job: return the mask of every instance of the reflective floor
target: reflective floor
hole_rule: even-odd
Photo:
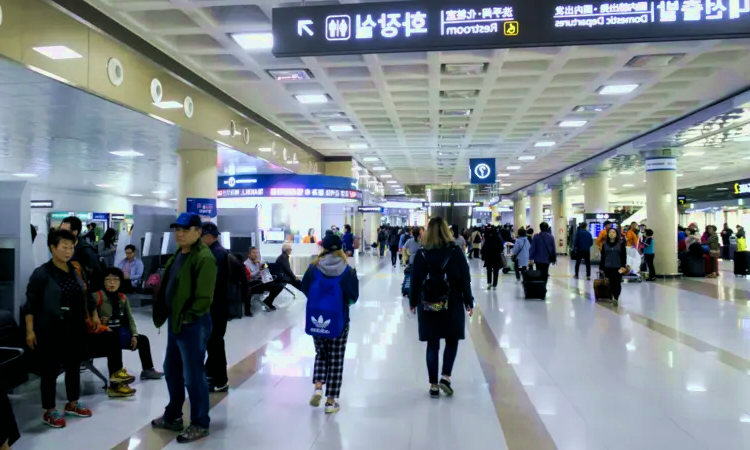
[[[160,415],[166,402],[165,381],[136,381],[137,397],[129,400],[109,400],[91,374],[83,374],[84,400],[95,412],[91,419],[69,419],[67,429],[53,430],[42,425],[37,381],[30,382],[10,396],[24,435],[14,449],[75,448],[161,449],[165,447],[283,449],[442,449],[581,450],[750,449],[750,281],[725,271],[718,280],[698,279],[626,284],[618,309],[591,301],[591,282],[573,279],[566,259],[553,268],[547,301],[525,301],[513,274],[505,275],[496,291],[487,291],[480,262],[472,260],[474,294],[480,309],[468,325],[467,340],[461,343],[453,376],[456,396],[435,401],[428,397],[423,344],[417,341],[416,322],[400,295],[401,271],[369,255],[357,261],[361,282],[361,302],[353,308],[340,411],[331,417],[309,406],[314,350],[311,339],[304,334],[304,296],[282,297],[279,311],[230,322],[227,334],[227,351],[230,367],[230,393],[213,396],[211,437],[185,447],[174,442],[174,434],[151,431],[148,421]],[[147,310],[136,313],[141,331],[151,339],[155,361],[162,361],[166,336],[154,329]],[[126,352],[125,365],[134,373],[141,372],[137,353]],[[58,401],[65,402],[62,376],[58,381]],[[106,361],[97,359],[97,366],[106,373]]]

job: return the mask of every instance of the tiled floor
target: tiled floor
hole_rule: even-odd
[[[472,261],[474,294],[482,312],[473,319],[467,338],[460,346],[454,377],[456,397],[435,401],[428,398],[423,344],[417,342],[416,321],[400,296],[401,272],[366,256],[357,263],[362,281],[360,302],[353,310],[340,413],[330,417],[308,406],[314,347],[303,331],[304,297],[281,299],[286,308],[229,323],[227,338],[229,364],[244,368],[251,357],[261,363],[212,408],[212,436],[187,448],[221,449],[225,448],[347,450],[384,449],[403,450],[450,449],[535,450],[516,444],[520,428],[509,422],[501,424],[498,417],[524,418],[524,400],[530,412],[546,429],[549,448],[579,450],[750,449],[750,297],[750,280],[736,279],[726,272],[717,280],[666,281],[625,285],[619,310],[592,303],[590,282],[571,279],[566,261],[553,268],[547,301],[525,301],[513,275],[506,275],[496,291],[486,291],[479,262]],[[99,383],[86,373],[84,401],[96,411],[93,419],[72,419],[65,430],[52,430],[40,425],[38,382],[32,381],[11,396],[23,436],[14,449],[79,448],[183,448],[174,441],[156,443],[143,437],[150,419],[160,414],[167,400],[164,381],[136,382],[136,398],[124,401],[108,400]],[[138,311],[139,329],[151,338],[155,361],[162,361],[166,336],[154,329],[147,311]],[[136,353],[125,353],[125,363],[132,372],[141,371]],[[510,364],[513,377],[502,376],[501,366]],[[63,403],[64,385],[59,377],[58,398]],[[104,360],[96,364],[106,372]]]

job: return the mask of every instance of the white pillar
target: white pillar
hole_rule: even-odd
[[[585,213],[604,213],[609,212],[609,182],[607,172],[599,172],[589,177],[584,179],[584,207]]]
[[[557,247],[557,252],[561,254],[566,254],[568,247],[568,237],[567,233],[568,221],[568,216],[566,204],[566,196],[565,191],[561,188],[552,189],[552,208],[553,224],[550,224],[552,228],[556,241]]]
[[[535,232],[539,230],[539,226],[543,221],[543,204],[542,193],[533,193],[530,198],[530,223],[531,227],[535,230]]]
[[[514,227],[515,231],[522,227],[526,227],[527,223],[526,216],[526,198],[517,198],[514,203]]]
[[[209,149],[178,149],[178,198],[177,209],[178,213],[186,210],[187,198],[204,198],[215,199],[217,196],[217,158],[218,154],[216,148]]]
[[[654,263],[657,275],[672,275],[678,273],[677,243],[675,238],[678,222],[677,193],[676,159],[672,154],[670,149],[646,154],[646,190],[647,228],[653,229],[655,244],[655,258]]]

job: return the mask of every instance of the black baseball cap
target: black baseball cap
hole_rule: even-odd
[[[212,222],[206,222],[202,224],[202,236],[209,235],[211,235],[215,237],[218,237],[220,233],[216,224]]]
[[[342,249],[342,241],[340,237],[334,234],[330,234],[325,237],[322,242],[322,245],[325,250],[332,251],[336,251]]]
[[[177,218],[174,223],[170,224],[170,228],[181,228],[188,229],[192,227],[202,227],[202,221],[199,215],[195,213],[181,213]]]

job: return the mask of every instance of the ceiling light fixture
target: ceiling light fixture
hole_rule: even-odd
[[[520,161],[528,161],[535,160],[536,158],[536,156],[530,155],[524,155],[526,156],[521,156],[517,159]]]
[[[143,156],[143,153],[138,152],[133,150],[122,150],[118,151],[113,151],[109,153],[116,156],[127,157],[134,157]]]
[[[354,127],[351,125],[344,124],[341,124],[337,125],[329,125],[328,127],[331,131],[336,132],[349,132],[354,130]]]
[[[33,178],[38,176],[37,174],[27,173],[14,173],[13,176],[21,178]]]
[[[219,130],[218,133],[223,136],[229,136],[231,132],[229,131],[231,130]],[[242,133],[236,130],[235,129],[234,136],[238,136],[242,134]]]
[[[383,174],[379,176],[383,179],[392,178],[392,175],[388,174]]]
[[[579,112],[577,113],[586,112],[601,112],[606,110],[610,108],[613,104],[592,104],[590,105],[579,105],[573,108],[572,112]]]
[[[497,176],[498,178],[503,177],[508,177],[511,175],[508,173],[498,173]]]
[[[552,141],[539,141],[541,142],[536,142],[534,146],[537,147],[551,147],[556,145],[556,142]]]
[[[631,171],[624,171],[619,173],[621,174],[619,175],[632,175],[635,173]]]
[[[308,69],[270,69],[265,71],[273,78],[278,81],[283,81],[281,82],[290,81],[309,80],[315,77]]]
[[[511,166],[507,166],[506,169],[509,170],[520,170],[521,168],[522,167],[517,165],[513,165]]]
[[[159,116],[154,114],[150,114],[150,113],[147,115],[153,118],[169,125],[175,125],[175,123]]]
[[[229,35],[245,50],[268,49],[272,49],[274,41],[272,33],[235,33]]]
[[[164,194],[168,192],[164,190],[155,190],[157,191],[152,191],[152,194]]]
[[[719,168],[716,166],[705,166],[704,165],[703,170],[716,170]]]
[[[183,104],[179,102],[175,101],[164,101],[162,102],[154,102],[153,105],[161,109],[178,109],[183,108]]]
[[[296,100],[303,104],[318,104],[327,103],[329,100],[329,96],[326,94],[300,94],[294,96]]]
[[[716,190],[721,191],[725,191],[729,190],[729,188],[723,187],[718,187],[720,188],[716,188]]]
[[[683,155],[685,156],[701,156],[705,155],[705,152],[699,151],[691,151],[693,152],[688,152]]]
[[[141,194],[129,194],[130,197],[143,197],[143,195]]]
[[[637,89],[639,86],[639,84],[626,84],[622,85],[605,85],[600,87],[597,91],[600,95],[622,95],[630,93]]]
[[[110,188],[114,187],[113,185],[109,184],[96,184],[97,187],[104,188]]]
[[[581,127],[585,125],[585,124],[589,122],[585,120],[566,120],[558,123],[559,128],[560,127],[569,128]]]
[[[499,185],[502,187],[508,187],[512,186],[512,183],[503,183]]]
[[[375,162],[379,160],[379,158],[375,157],[364,157],[363,160],[365,162]]]
[[[395,180],[389,180],[385,182],[388,184],[397,184],[399,183]]]
[[[261,152],[271,152],[274,150],[270,147],[262,147],[257,149]]]
[[[369,149],[369,145],[365,143],[355,143],[353,144],[349,144],[349,148],[355,150]]]
[[[373,171],[385,171],[386,169],[386,167],[381,166],[377,166],[372,168]]]
[[[679,173],[675,175],[678,177],[683,177],[684,175],[685,174]]]
[[[623,187],[626,188],[630,188],[635,186],[632,184],[624,184]]]
[[[33,50],[51,59],[56,60],[73,59],[82,58],[82,55],[69,48],[65,46],[45,46],[41,47],[34,47]]]

